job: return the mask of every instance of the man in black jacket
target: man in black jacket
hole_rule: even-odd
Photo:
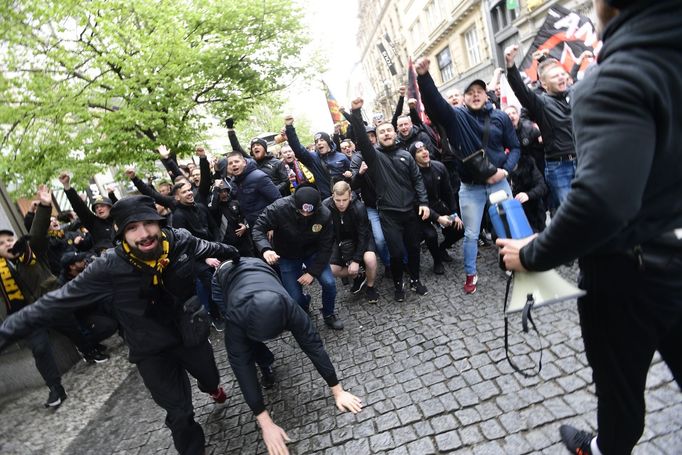
[[[71,205],[78,216],[83,226],[88,229],[94,243],[93,250],[98,254],[107,249],[113,246],[114,233],[113,222],[109,215],[111,209],[112,203],[110,199],[105,197],[99,196],[95,199],[92,205],[92,211],[88,208],[75,190],[70,185],[71,181],[68,173],[64,172],[59,175],[59,180],[62,184],[66,195]]]
[[[269,265],[279,264],[283,285],[295,301],[305,310],[309,312],[310,296],[303,293],[302,286],[309,286],[316,277],[322,288],[322,314],[326,325],[335,330],[343,330],[343,322],[335,315],[336,283],[330,268],[329,262],[332,250],[334,232],[330,212],[321,202],[319,192],[313,187],[299,187],[293,195],[280,199],[267,207],[259,217],[253,229],[253,239],[257,250]],[[269,240],[268,231],[272,231],[272,241]]]
[[[421,173],[428,196],[430,215],[427,220],[421,220],[421,228],[423,237],[432,256],[434,264],[434,274],[444,275],[444,267],[443,262],[453,262],[446,250],[464,236],[463,224],[458,214],[458,207],[451,188],[447,169],[444,164],[431,159],[430,152],[425,144],[417,141],[410,148],[410,154],[413,155]],[[443,241],[439,246],[436,225],[440,226],[444,237]]]
[[[330,388],[337,407],[341,411],[359,412],[362,407],[361,400],[343,389],[337,377],[335,370],[309,317],[282,286],[273,269],[257,258],[245,258],[236,264],[231,261],[224,262],[218,270],[214,279],[214,291],[221,294],[227,305],[226,317],[228,326],[225,341],[229,361],[246,402],[256,417],[268,452],[272,454],[288,454],[285,443],[289,439],[283,429],[274,423],[266,409],[257,379],[256,363],[264,370],[270,370],[263,376],[272,376],[271,366],[275,357],[264,343],[277,337],[285,331],[290,331],[300,347],[310,359],[319,373]]]
[[[334,226],[334,245],[330,262],[332,273],[339,278],[353,278],[352,293],[357,294],[366,286],[366,298],[369,303],[377,303],[379,297],[374,287],[377,273],[377,261],[371,227],[365,206],[353,193],[350,186],[347,182],[340,181],[336,183],[332,189],[332,196],[322,203],[330,210]]]
[[[659,351],[678,384],[682,386],[682,211],[682,161],[680,155],[682,112],[682,80],[678,74],[682,64],[682,31],[681,0],[644,1],[640,0],[595,0],[595,9],[603,30],[603,46],[599,54],[599,64],[580,84],[574,95],[573,117],[578,157],[578,171],[570,192],[549,226],[536,239],[498,240],[508,270],[543,271],[579,256],[581,272],[580,286],[588,293],[577,302],[586,355],[592,369],[598,400],[598,436],[563,425],[559,431],[566,446],[575,454],[629,454],[644,430],[645,412],[644,393],[648,369],[655,351]]]
[[[205,441],[203,430],[193,417],[192,394],[187,372],[197,378],[199,390],[210,394],[218,402],[225,402],[226,396],[219,384],[219,375],[208,338],[196,345],[186,345],[178,327],[183,315],[183,305],[194,293],[194,269],[191,258],[217,257],[223,260],[238,258],[238,254],[233,247],[205,241],[192,236],[185,230],[162,228],[163,218],[157,214],[152,199],[146,196],[134,196],[118,201],[111,211],[117,227],[117,237],[123,242],[117,248],[108,250],[73,280],[61,288],[45,295],[29,306],[7,318],[0,327],[0,350],[10,342],[27,335],[37,328],[46,326],[54,319],[90,305],[104,307],[121,325],[125,341],[129,349],[129,360],[136,365],[155,402],[167,411],[166,424],[171,431],[176,449],[181,454],[203,454]]]
[[[545,167],[542,171],[548,184],[555,208],[559,206],[565,199],[571,187],[571,182],[576,172],[576,153],[571,114],[571,99],[574,86],[568,86],[568,75],[562,65],[554,59],[547,59],[539,65],[538,70],[540,81],[545,92],[538,93],[526,86],[514,61],[516,55],[518,51],[518,45],[512,45],[505,49],[508,82],[520,102],[529,112],[532,118],[536,120],[543,137],[545,161]]]
[[[389,249],[391,269],[395,288],[394,299],[399,302],[404,301],[405,295],[403,279],[403,250],[407,249],[410,289],[420,295],[426,295],[429,290],[420,282],[420,254],[421,230],[419,224],[419,216],[423,221],[429,218],[428,199],[422,178],[417,165],[411,155],[397,145],[395,130],[390,123],[386,122],[379,125],[376,130],[379,145],[375,150],[366,134],[358,134],[357,138],[358,144],[368,168],[367,172],[375,185],[377,196],[377,203],[382,229]],[[362,98],[358,98],[352,101],[351,123],[355,131],[362,132],[364,127],[361,116]]]

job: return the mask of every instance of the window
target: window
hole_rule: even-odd
[[[433,29],[438,23],[438,19],[436,9],[435,1],[431,1],[428,5],[426,9],[426,13],[428,26],[429,31]]]
[[[517,14],[517,9],[507,9],[506,1],[499,1],[491,10],[491,21],[494,34],[502,30],[511,25],[512,21],[516,20]]]
[[[481,57],[480,50],[479,41],[477,33],[475,26],[474,26],[465,33],[465,46],[467,50],[469,61],[470,66],[473,66],[481,62]]]
[[[449,47],[447,47],[437,54],[437,60],[441,75],[442,81],[445,82],[453,78],[453,67],[451,55]]]

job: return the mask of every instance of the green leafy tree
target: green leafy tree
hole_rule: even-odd
[[[239,121],[248,119],[250,111],[305,71],[304,62],[298,56],[306,42],[301,33],[301,11],[289,0],[240,1],[236,0],[194,0],[190,2],[155,0],[89,0],[36,0],[4,2],[0,9],[0,180],[15,183],[20,193],[26,193],[38,183],[50,180],[62,169],[68,169],[83,181],[106,166],[136,163],[142,167],[157,157],[153,150],[162,143],[180,154],[188,154],[202,138],[206,125],[202,118],[211,115],[221,118],[232,116]]]

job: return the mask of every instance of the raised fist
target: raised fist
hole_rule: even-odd
[[[284,117],[284,121],[287,126],[293,125],[294,119],[293,115],[291,114],[286,114]]]
[[[418,101],[414,98],[411,98],[407,100],[408,107],[412,108],[416,108],[417,102]]]
[[[66,172],[61,172],[58,178],[60,182],[63,186],[68,187],[70,184],[70,177],[68,173]]]
[[[195,148],[196,156],[200,158],[204,158],[206,157],[206,153],[204,148],[202,147],[204,146],[198,146]]]
[[[128,178],[132,180],[136,176],[136,172],[135,168],[131,166],[132,167],[127,167],[125,170],[125,174]]]
[[[361,109],[364,103],[364,102],[363,98],[359,97],[357,97],[351,102],[351,106],[352,110],[356,110]]]
[[[517,45],[512,45],[507,47],[504,51],[505,60],[507,65],[507,67],[511,67],[514,65],[514,61],[516,56],[518,52],[519,46]]]
[[[415,66],[415,71],[416,71],[418,75],[423,75],[427,73],[428,73],[429,69],[430,61],[427,57],[421,57],[416,61]]]
[[[402,85],[399,88],[399,95],[402,97],[404,97],[406,93],[406,86]]]
[[[230,117],[225,120],[225,122],[226,128],[230,129],[234,129],[234,119],[231,117]]]

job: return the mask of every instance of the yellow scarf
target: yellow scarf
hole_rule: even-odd
[[[132,252],[132,250],[125,240],[122,243],[122,247],[127,256],[132,259],[131,262],[140,264],[144,264],[155,270],[153,278],[153,285],[156,286],[162,283],[162,274],[163,272],[170,262],[168,258],[170,244],[165,233],[161,231],[162,243],[162,254],[158,259],[145,261],[135,256]]]
[[[6,301],[6,308],[8,313],[11,312],[12,306],[15,305],[20,308],[26,303],[25,298],[14,277],[14,271],[10,266],[8,262],[5,258],[0,258],[0,282],[2,294]],[[35,265],[37,261],[34,253],[30,252],[31,255],[23,254],[17,259],[21,262],[27,265]]]

